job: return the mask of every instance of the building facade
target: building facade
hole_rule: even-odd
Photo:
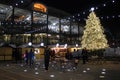
[[[82,29],[83,29],[79,23],[74,21],[70,19],[66,19],[65,17],[71,15],[67,13],[54,8],[48,7],[40,3],[35,2],[28,8],[24,9],[13,6],[6,5],[4,4],[0,4],[0,40],[0,44],[12,44],[17,46],[21,46],[22,45],[27,44],[30,42],[33,44],[37,45],[43,43],[41,44],[48,45],[54,45],[58,44],[63,45],[65,44],[72,45],[80,44],[80,38],[82,33]]]

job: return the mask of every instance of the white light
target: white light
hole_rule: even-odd
[[[38,68],[35,68],[35,70],[38,70]]]
[[[103,6],[106,6],[106,4],[103,4]]]
[[[8,10],[8,8],[5,9]]]
[[[69,69],[67,69],[67,71],[72,71]]]
[[[10,8],[13,8],[11,5]]]
[[[39,44],[42,46],[44,46],[44,43]]]
[[[31,17],[29,16],[25,19],[29,21]]]
[[[71,17],[67,18],[70,19],[70,18]]]
[[[100,18],[103,19],[103,17]]]
[[[50,77],[55,77],[55,75],[50,75]]]
[[[18,6],[17,2],[16,5],[17,6]]]
[[[39,54],[40,52],[38,48],[35,48],[34,51],[35,54]]]
[[[65,44],[64,48],[67,48],[67,44]]]
[[[107,20],[109,17],[110,16],[107,16]]]
[[[93,7],[92,6],[91,11],[94,11],[96,9]]]
[[[0,10],[0,12],[5,12],[2,10]]]
[[[102,69],[102,71],[106,71],[106,69]]]
[[[105,78],[105,76],[99,76],[99,78]]]
[[[58,44],[57,42],[56,47],[59,47],[59,43]]]
[[[55,36],[59,38],[60,36],[59,35]]]
[[[90,70],[90,68],[87,68],[87,70]]]
[[[21,3],[24,3],[22,0]]]
[[[23,64],[21,64],[21,67],[23,67]]]
[[[9,66],[9,64],[5,65],[8,66]]]
[[[84,70],[83,73],[86,73],[88,71]]]
[[[51,36],[51,34],[48,34],[48,36]]]
[[[98,7],[95,8],[98,9]]]
[[[25,72],[27,72],[26,68],[24,71]]]
[[[120,15],[117,16],[120,17]]]
[[[101,72],[101,74],[106,74],[106,72]]]
[[[115,18],[115,16],[112,16],[112,18]]]
[[[80,16],[80,14],[77,15]]]
[[[85,12],[82,13],[85,14]]]
[[[86,18],[83,19],[86,21]]]
[[[78,47],[78,44],[76,44],[76,47]]]
[[[113,0],[112,2],[114,3],[116,1]]]
[[[40,74],[37,72],[35,72],[35,74]]]
[[[31,46],[32,46],[32,42],[29,42],[28,45]]]
[[[56,24],[57,23],[53,23],[54,27]]]

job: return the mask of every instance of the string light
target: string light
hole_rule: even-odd
[[[106,5],[107,4],[103,4],[104,8]]]
[[[17,2],[16,5],[17,6],[18,6]]]
[[[80,14],[77,15],[80,16]]]
[[[22,0],[21,3],[24,3]]]
[[[93,7],[89,10],[94,11],[96,9]]]
[[[82,13],[85,14],[85,12]]]
[[[114,3],[116,1],[113,0],[112,2]]]
[[[117,16],[120,18],[120,15]]]

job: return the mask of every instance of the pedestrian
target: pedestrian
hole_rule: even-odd
[[[45,68],[45,72],[48,71],[49,64],[50,58],[50,48],[46,47],[44,55],[44,62]]]
[[[74,58],[74,69],[78,69],[77,68],[79,61],[80,56],[79,51],[78,49],[76,52],[75,50],[76,56]]]
[[[35,56],[33,51],[32,50],[31,48],[30,51],[28,55],[29,60],[29,64],[30,66],[33,65],[34,61],[34,56]]]
[[[82,54],[83,64],[87,64],[86,63],[88,60],[88,53],[86,48],[85,47],[82,51]]]
[[[25,50],[25,52],[23,56],[24,56],[25,64],[28,64],[28,57],[29,59],[28,53],[29,55],[28,50]]]
[[[71,58],[71,54],[69,50],[68,49],[65,55],[65,58],[68,60],[72,59]]]
[[[55,59],[55,50],[51,50],[50,54],[51,56],[51,61],[54,61]]]

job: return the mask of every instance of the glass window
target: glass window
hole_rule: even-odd
[[[71,26],[71,33],[74,34],[78,34],[78,24],[76,23],[72,23]]]
[[[49,16],[48,23],[49,32],[52,32],[59,33],[60,29],[59,31],[59,18],[51,16]]]
[[[61,22],[61,29],[62,33],[66,33],[70,34],[70,21],[65,19],[62,19]]]

